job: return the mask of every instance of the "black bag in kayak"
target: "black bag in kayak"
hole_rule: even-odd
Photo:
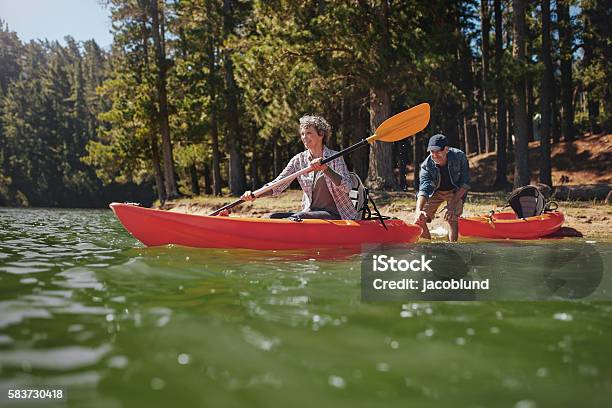
[[[528,186],[521,187],[512,192],[508,199],[506,207],[510,206],[516,214],[518,218],[525,218],[540,215],[546,211],[550,211],[557,208],[551,208],[551,204],[557,204],[547,200],[537,187],[532,185],[526,185]]]

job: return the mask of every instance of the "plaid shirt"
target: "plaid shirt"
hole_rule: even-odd
[[[343,158],[338,158],[326,164],[329,167],[341,176],[341,183],[337,187],[327,175],[324,176],[326,184],[334,200],[341,219],[350,220],[358,219],[358,214],[349,197],[349,193],[351,189],[351,180],[348,169]],[[308,150],[294,156],[289,162],[285,168],[273,182],[281,179],[309,166],[313,158]],[[298,181],[304,193],[302,199],[302,211],[306,211],[310,209],[312,198],[312,192],[314,185],[314,172],[312,172],[298,176]],[[273,189],[273,196],[277,196],[290,186],[291,181],[281,184]],[[329,157],[337,152],[324,146],[323,154],[323,158]]]

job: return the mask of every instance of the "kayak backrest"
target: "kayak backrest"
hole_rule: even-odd
[[[544,196],[537,187],[530,185],[516,189],[509,197],[507,205],[511,207],[516,214],[518,218],[525,218],[543,214],[546,208],[546,201]]]
[[[356,173],[350,172],[349,174],[351,178],[351,189],[349,195],[353,205],[358,212],[363,213],[368,203],[368,189],[365,187],[360,178]]]
[[[372,198],[369,195],[369,190],[364,185],[359,176],[355,172],[350,172],[349,174],[351,178],[351,189],[349,193],[349,196],[355,208],[361,215],[361,220],[379,219],[383,227],[387,230],[384,220],[391,218],[381,214]],[[372,214],[372,210],[370,209],[369,204],[372,205],[375,215]]]

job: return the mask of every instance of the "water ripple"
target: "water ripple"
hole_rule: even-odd
[[[45,319],[51,318],[51,313],[44,309],[37,309],[30,306],[29,302],[19,301],[7,301],[3,302],[0,302],[0,328],[5,328],[11,325],[18,324],[25,320],[34,318]]]
[[[476,383],[487,401],[504,394],[508,401],[545,400],[552,386],[568,390],[566,405],[606,406],[601,399],[610,370],[602,356],[612,353],[609,339],[611,306],[607,303],[571,302],[512,303],[478,302],[411,302],[367,303],[360,300],[360,256],[336,251],[286,251],[207,250],[176,247],[144,248],[123,229],[109,210],[0,209],[0,394],[7,387],[38,385],[68,387],[76,405],[132,406],[134,395],[150,395],[148,406],[165,406],[178,400],[192,406],[219,400],[239,407],[252,395],[260,398],[257,405],[266,406],[282,403],[281,392],[314,405],[328,406],[332,399],[339,405],[423,405],[424,399],[441,399],[435,406],[476,404],[457,397],[457,389],[468,389]],[[534,253],[541,244],[482,243],[473,245],[472,259],[480,274],[509,257],[507,269]],[[509,268],[508,278],[523,284],[532,271],[524,267],[522,276]],[[536,387],[534,381],[550,381],[550,387]],[[612,290],[612,282],[606,281],[606,290]]]
[[[35,369],[56,370],[63,371],[86,367],[93,365],[100,361],[112,348],[108,345],[103,345],[96,348],[92,348],[76,346],[57,348],[49,348],[44,350],[32,349],[28,349],[8,351],[0,351],[0,364],[15,367],[21,367],[26,364]]]

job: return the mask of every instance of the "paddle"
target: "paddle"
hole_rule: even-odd
[[[326,164],[357,149],[375,141],[388,142],[393,142],[398,141],[413,135],[424,129],[428,124],[430,116],[430,107],[428,103],[423,103],[397,114],[386,120],[378,127],[373,135],[322,160],[320,164]],[[255,197],[259,197],[279,185],[295,178],[301,175],[312,171],[312,167],[308,167],[301,170],[263,187],[257,190],[252,193]],[[208,216],[217,216],[221,211],[233,208],[244,202],[241,198],[218,209]]]

